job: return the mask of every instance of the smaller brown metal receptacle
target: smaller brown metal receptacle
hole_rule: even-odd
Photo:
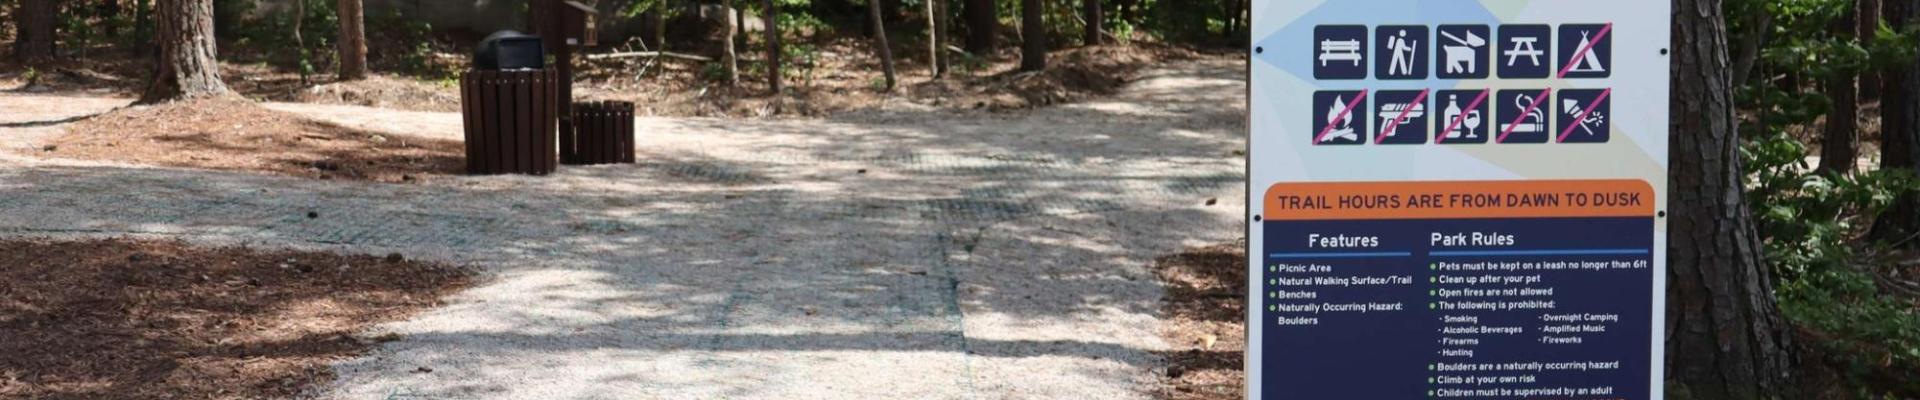
[[[553,172],[557,166],[555,143],[558,117],[558,73],[551,69],[510,71],[470,70],[461,76],[462,110],[467,161],[466,165],[468,174],[523,174],[544,175]]]
[[[628,163],[635,163],[634,106],[632,102],[602,101],[575,103],[572,118],[574,132],[561,132],[561,162],[571,165],[582,165]]]

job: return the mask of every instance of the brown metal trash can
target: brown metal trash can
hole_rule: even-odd
[[[561,162],[571,165],[582,165],[628,163],[635,163],[634,104],[629,101],[575,102],[572,117],[573,132],[561,132],[560,142]]]
[[[544,175],[553,172],[557,166],[555,141],[558,123],[558,73],[552,69],[510,71],[470,70],[461,76],[461,90],[467,174],[523,174]]]

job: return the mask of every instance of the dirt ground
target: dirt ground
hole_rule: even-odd
[[[707,63],[670,59],[612,59],[584,61],[576,94],[587,99],[632,101],[642,105],[639,114],[669,116],[761,117],[779,115],[828,116],[843,112],[888,107],[1002,110],[1033,108],[1075,102],[1112,93],[1137,78],[1143,68],[1165,62],[1224,57],[1147,43],[1124,46],[1101,46],[1058,50],[1049,55],[1049,67],[1043,72],[1019,72],[1019,58],[1009,53],[988,58],[954,58],[950,74],[936,81],[924,60],[913,59],[917,54],[897,54],[897,89],[886,92],[880,60],[865,42],[842,38],[819,46],[809,59],[796,60],[787,69],[789,92],[780,97],[767,96],[767,85],[762,75],[743,68],[741,86],[730,88],[722,84],[719,72]]]
[[[79,241],[0,240],[0,355],[0,398],[67,399],[249,399],[294,397],[312,384],[332,380],[330,362],[356,355],[389,338],[361,334],[368,327],[439,305],[440,298],[472,284],[472,274],[449,266],[411,261],[396,253],[385,257],[191,246],[180,242],[116,239]]]
[[[1051,53],[1047,71],[1019,72],[1019,58],[1009,51],[989,57],[955,57],[949,76],[935,81],[925,63],[909,54],[898,54],[898,89],[885,91],[878,59],[865,41],[851,38],[806,45],[811,50],[785,67],[787,91],[781,96],[769,96],[764,74],[757,71],[753,53],[743,54],[740,86],[728,87],[718,63],[668,58],[576,58],[578,76],[575,95],[581,100],[619,100],[640,103],[639,115],[736,117],[829,116],[845,112],[887,107],[1010,110],[1076,102],[1114,93],[1120,86],[1137,78],[1140,69],[1163,62],[1228,57],[1150,43],[1062,49]],[[338,82],[329,74],[316,74],[305,80],[289,69],[248,55],[258,49],[233,49],[239,56],[222,58],[222,79],[243,97],[259,101],[357,105],[416,111],[459,111],[458,81],[442,76],[399,75],[376,68],[372,77],[362,81]],[[0,89],[33,93],[90,94],[100,96],[137,97],[151,68],[149,60],[120,51],[100,50],[90,56],[32,68],[0,62]],[[443,65],[436,69],[457,69],[461,55],[445,49],[431,57]]]
[[[0,203],[8,210],[0,231],[65,236],[83,232],[165,235],[223,243],[339,247],[466,263],[488,269],[488,283],[450,297],[449,304],[380,327],[399,339],[381,344],[376,354],[337,361],[321,398],[835,398],[1150,398],[1165,376],[1164,351],[1189,349],[1160,337],[1162,287],[1150,264],[1191,245],[1232,242],[1242,226],[1239,201],[1244,194],[1243,60],[1157,64],[1117,94],[1070,105],[1004,113],[939,110],[857,113],[829,118],[640,118],[649,165],[567,168],[551,176],[428,179],[418,185],[358,184],[186,168],[152,168],[0,154]],[[36,151],[82,117],[126,105],[126,100],[0,92],[0,147]],[[334,105],[265,103],[262,107],[362,130],[458,141],[457,116]]]
[[[403,77],[379,76],[356,82],[317,82],[303,87],[296,76],[259,64],[228,63],[223,69],[227,81],[241,96],[161,105],[124,107],[82,119],[42,146],[17,150],[41,157],[258,172],[311,178],[410,183],[461,172],[464,150],[461,142],[442,136],[395,135],[265,108],[248,100],[377,106],[401,110],[454,111],[458,106],[457,87]],[[1137,78],[1142,68],[1181,59],[1198,60],[1224,57],[1147,44],[1080,48],[1056,52],[1049,70],[1036,73],[1015,72],[1017,60],[967,62],[947,79],[931,81],[904,61],[901,88],[886,94],[870,84],[881,79],[871,56],[857,53],[860,43],[843,41],[822,51],[811,68],[785,97],[757,95],[759,82],[746,81],[731,90],[700,76],[700,68],[682,62],[650,63],[636,59],[611,59],[584,63],[577,98],[634,101],[643,115],[704,115],[730,117],[825,116],[851,111],[897,107],[1001,110],[1037,107],[1095,99],[1112,93]],[[16,91],[123,97],[137,96],[139,77],[115,76],[142,70],[134,61],[108,59],[104,62],[54,64],[39,72],[10,72],[0,65],[0,86],[13,85]],[[653,71],[639,78],[623,75],[628,71]]]
[[[1167,361],[1166,379],[1158,394],[1164,400],[1223,400],[1244,398],[1243,352],[1246,348],[1245,304],[1246,282],[1245,243],[1233,243],[1193,249],[1156,260],[1154,266],[1166,290],[1162,303],[1163,338],[1176,350],[1161,354]]]
[[[217,98],[147,106],[125,107],[82,120],[41,148],[25,150],[38,156],[113,161],[153,165],[262,172],[311,178],[365,180],[394,183],[415,182],[432,176],[462,173],[465,145],[455,140],[399,135],[356,129],[269,109],[241,98]]]

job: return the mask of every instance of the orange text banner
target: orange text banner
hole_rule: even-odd
[[[1268,220],[1447,219],[1478,218],[1574,217],[1653,217],[1656,211],[1653,189],[1643,181],[1635,180],[1542,180],[1538,181],[1439,181],[1393,182],[1285,183],[1274,185],[1267,189],[1263,217]]]

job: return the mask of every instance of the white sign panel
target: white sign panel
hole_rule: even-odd
[[[1664,0],[1565,1],[1492,0],[1470,1],[1392,0],[1293,1],[1255,0],[1252,5],[1249,183],[1249,346],[1246,366],[1249,398],[1297,400],[1344,399],[1662,399],[1668,132],[1669,3]]]

